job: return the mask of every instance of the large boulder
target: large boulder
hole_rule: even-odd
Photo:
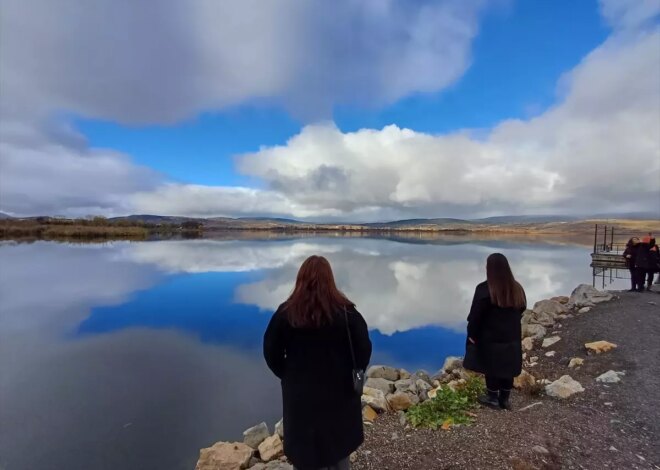
[[[368,378],[365,383],[365,386],[379,390],[381,390],[384,394],[388,394],[393,392],[395,388],[395,383],[391,381],[381,378]]]
[[[242,470],[246,468],[254,452],[252,448],[245,444],[239,443],[217,442],[213,446],[206,448],[200,450],[200,456],[195,468],[195,470]]]
[[[549,315],[553,317],[560,314],[566,314],[568,311],[566,307],[561,303],[551,299],[549,300],[542,300],[536,303],[533,308],[533,312],[538,313],[544,313]]]
[[[274,434],[266,439],[259,445],[258,449],[261,460],[268,462],[276,459],[284,455],[283,443],[281,439],[278,434]]]
[[[432,380],[429,374],[424,370],[417,370],[413,375],[415,379],[420,379],[430,384],[432,383]],[[402,379],[405,377],[401,377]]]
[[[362,410],[363,421],[372,422],[378,417],[378,415],[376,411],[368,405],[366,405]]]
[[[363,394],[361,398],[363,404],[368,405],[376,411],[379,412],[384,412],[388,410],[388,403],[385,394],[380,390],[365,386],[363,389]]]
[[[523,324],[522,327],[522,338],[530,337],[536,340],[542,339],[546,335],[547,331],[545,327],[541,325],[537,324]]]
[[[418,401],[417,396],[408,393],[402,392],[396,392],[387,396],[387,400],[391,408],[395,411],[404,411],[408,409]]]
[[[413,379],[405,379],[403,380],[399,380],[394,383],[396,393],[397,392],[403,392],[417,394],[417,388],[415,383]]]
[[[545,386],[546,394],[549,396],[564,399],[570,397],[576,393],[580,393],[584,391],[584,389],[581,384],[568,375],[564,375],[557,380]]]
[[[250,428],[243,432],[243,442],[247,445],[256,450],[263,441],[270,436],[270,432],[266,423],[262,421],[262,423]]]
[[[375,365],[370,367],[367,371],[367,378],[381,378],[393,382],[400,379],[400,374],[398,370],[394,368],[386,366],[380,365]]]
[[[585,284],[580,284],[572,293],[568,305],[571,307],[579,308],[592,306],[598,303],[609,301],[615,297],[611,293],[603,291],[600,291],[589,285]]]

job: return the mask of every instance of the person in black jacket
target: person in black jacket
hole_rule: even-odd
[[[631,287],[630,292],[635,292],[639,290],[643,290],[644,283],[643,278],[644,275],[641,269],[637,268],[637,257],[640,247],[639,238],[633,236],[626,245],[623,255],[630,273],[631,279]]]
[[[514,378],[522,372],[521,317],[526,308],[526,296],[522,287],[515,279],[505,255],[494,253],[487,258],[487,281],[477,285],[468,319],[468,342],[475,344],[485,373],[487,394],[478,398],[482,404],[507,410],[511,409],[510,396]]]
[[[366,323],[351,301],[337,289],[329,262],[322,256],[310,256],[300,267],[293,292],[273,315],[264,336],[263,351],[268,366],[277,377],[281,379],[283,403],[284,447],[285,453],[297,470],[343,470],[350,468],[349,457],[362,443],[364,438],[361,408],[361,394],[354,389],[352,372],[354,368],[365,370],[370,360],[372,348]],[[354,365],[351,351],[351,341],[355,360]]]
[[[648,288],[650,289],[653,279],[654,274],[657,268],[656,259],[657,248],[655,245],[655,239],[653,239],[649,236],[647,236],[642,239],[638,246],[638,251],[635,260],[635,264],[637,272],[638,291],[644,291],[644,287],[645,279],[648,279]]]

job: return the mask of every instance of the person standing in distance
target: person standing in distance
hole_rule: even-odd
[[[293,292],[273,315],[264,336],[263,351],[267,365],[276,376],[281,379],[283,404],[284,452],[297,470],[346,470],[350,468],[349,457],[364,441],[361,405],[361,395],[354,387],[352,371],[357,368],[365,371],[371,357],[372,347],[366,322],[350,300],[336,287],[330,263],[323,256],[310,256],[300,267]]]
[[[477,286],[468,318],[467,341],[475,345],[485,374],[487,394],[479,397],[479,402],[484,405],[509,410],[511,409],[510,396],[513,385],[514,378],[520,374],[522,369],[521,317],[526,308],[526,296],[523,288],[515,279],[506,257],[498,252],[488,257],[486,267],[487,280]]]

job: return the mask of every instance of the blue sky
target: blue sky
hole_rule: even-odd
[[[371,2],[324,1],[264,3],[254,0],[218,2],[170,0],[154,15],[148,5],[99,0],[93,4],[69,0],[55,12],[45,0],[27,7],[24,3],[2,0],[3,14],[0,18],[0,115],[4,121],[0,139],[0,211],[16,215],[59,214],[75,216],[144,213],[197,216],[280,216],[314,220],[382,220],[413,217],[478,217],[504,215],[655,211],[660,203],[660,3],[646,0],[431,0]]]
[[[489,128],[505,118],[526,118],[540,113],[556,100],[557,82],[561,75],[579,63],[583,56],[602,42],[610,31],[600,16],[596,0],[571,1],[519,1],[492,10],[483,18],[479,33],[472,46],[472,65],[458,82],[447,89],[436,93],[413,94],[381,109],[345,105],[336,107],[332,118],[341,131],[352,132],[366,127],[380,129],[389,123],[427,133],[440,133],[467,128]],[[87,137],[91,146],[117,149],[133,156],[136,162],[163,172],[177,181],[213,185],[254,185],[255,181],[235,171],[233,155],[257,151],[262,146],[284,145],[305,124],[280,107],[249,104],[218,112],[203,113],[193,119],[167,126],[127,126],[113,121],[78,120],[76,126]]]

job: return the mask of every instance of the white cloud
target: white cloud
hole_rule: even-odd
[[[442,135],[431,135],[391,126],[342,134],[332,123],[312,123],[285,144],[238,157],[237,169],[260,180],[260,188],[214,187],[169,182],[116,152],[86,148],[85,141],[57,120],[43,120],[60,110],[126,122],[172,122],[200,111],[263,99],[282,104],[304,116],[326,116],[331,105],[347,102],[381,106],[413,92],[439,90],[458,78],[469,61],[469,48],[482,2],[422,2],[404,7],[395,2],[334,2],[331,12],[327,3],[264,2],[257,8],[250,2],[163,1],[157,10],[145,3],[63,1],[56,10],[49,1],[27,7],[24,1],[4,0],[1,29],[0,108],[4,128],[0,133],[0,210],[24,214],[51,212],[72,214],[145,212],[182,215],[279,215],[300,217],[372,220],[411,216],[466,216],[510,212],[586,212],[657,210],[660,191],[660,30],[651,20],[658,15],[656,1],[602,0],[601,11],[614,28],[613,34],[561,80],[558,103],[533,119],[503,121],[479,137],[469,130]]]
[[[173,122],[205,110],[223,108],[256,99],[271,99],[306,117],[327,117],[334,103],[388,104],[413,92],[438,91],[455,81],[468,66],[471,41],[476,34],[479,14],[486,2],[482,0],[425,0],[413,3],[390,0],[365,1],[229,0],[166,0],[155,3],[106,0],[87,2],[78,0],[48,1],[3,0],[0,22],[2,67],[0,78],[3,111],[22,116],[63,110],[88,116],[133,123]]]

